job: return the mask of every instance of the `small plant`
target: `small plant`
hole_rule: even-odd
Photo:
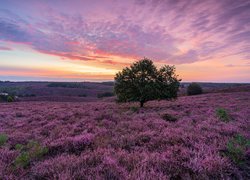
[[[226,109],[222,108],[218,108],[216,111],[216,114],[219,119],[225,122],[229,122],[231,120],[231,116],[229,114]]]
[[[7,98],[7,102],[14,102],[14,98],[12,96],[8,96]]]
[[[169,114],[165,114],[161,116],[163,117],[162,118],[167,121],[172,122],[178,121],[177,120],[177,118]]]
[[[16,150],[21,150],[25,147],[21,144],[16,144],[15,147]]]
[[[18,155],[16,159],[15,158],[14,164],[16,167],[20,167],[25,168],[29,165],[31,161],[36,160],[41,158],[48,153],[48,148],[46,147],[41,146],[37,141],[32,141],[34,140],[30,141],[29,142],[27,145],[17,144],[15,145],[15,149],[20,151],[19,157]]]
[[[201,86],[197,83],[192,83],[188,86],[187,91],[187,95],[195,95],[202,94],[203,91]]]
[[[4,145],[8,140],[8,136],[5,134],[0,134],[0,147]]]
[[[237,164],[241,164],[244,163],[245,153],[246,155],[247,150],[250,146],[250,140],[248,139],[247,139],[241,135],[238,134],[227,143],[227,150],[226,154],[233,162]]]
[[[30,162],[30,157],[28,152],[23,152],[18,156],[17,157],[14,162],[14,164],[16,167],[20,167],[25,168],[28,166],[29,166]]]
[[[48,153],[48,148],[46,147],[42,147],[38,142],[34,141],[30,141],[27,145],[26,147],[28,148],[29,154],[32,159],[39,159],[41,158]]]

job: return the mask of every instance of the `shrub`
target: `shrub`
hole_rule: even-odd
[[[15,166],[18,167],[26,168],[30,163],[32,160],[36,160],[41,158],[48,153],[48,148],[46,147],[41,146],[38,142],[31,140],[33,141],[28,141],[30,142],[26,145],[18,144],[15,145],[15,149],[20,151],[20,153],[15,160],[14,163]]]
[[[117,73],[115,79],[115,85],[114,89],[117,96],[119,102],[128,102],[135,101],[140,102],[140,107],[143,107],[144,103],[151,100],[162,99],[170,100],[176,98],[179,87],[181,81],[175,73],[175,66],[164,66],[158,70],[154,64],[152,60],[146,58],[134,63],[129,67],[124,68],[122,71]]]
[[[97,95],[98,98],[109,97],[115,96],[114,95],[114,93],[110,92],[103,92],[105,93],[101,93]]]
[[[216,111],[216,114],[219,119],[225,122],[229,122],[231,120],[231,116],[229,114],[226,109],[222,108],[218,108]]]
[[[203,91],[201,86],[197,83],[192,83],[188,86],[187,91],[187,95],[195,95],[202,94]]]
[[[178,121],[177,120],[177,118],[169,114],[165,114],[161,116],[163,117],[162,118],[167,121],[172,122]]]
[[[25,168],[28,166],[29,166],[30,162],[30,157],[28,152],[23,152],[19,155],[18,155],[14,162],[14,164],[16,167],[20,167]]]
[[[8,140],[8,136],[5,134],[0,134],[0,147],[4,145]]]
[[[250,146],[250,140],[248,139],[247,139],[241,135],[238,134],[227,143],[227,150],[226,154],[234,163],[239,164],[243,163],[247,150]]]

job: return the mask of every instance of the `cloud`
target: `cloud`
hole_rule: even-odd
[[[0,46],[0,52],[1,50],[8,51],[12,50],[12,48],[3,46]]]
[[[237,56],[243,59],[249,60],[250,43],[250,10],[250,2],[246,0],[225,0],[217,1],[213,0],[205,1],[194,0],[186,1],[166,0],[148,1],[150,0],[130,1],[110,1],[77,1],[69,7],[67,1],[45,1],[39,5],[32,1],[28,3],[23,3],[21,8],[15,13],[6,2],[4,9],[0,10],[0,39],[3,41],[9,41],[26,43],[39,52],[58,56],[64,58],[75,60],[81,60],[85,61],[103,59],[103,63],[111,64],[115,61],[111,56],[119,56],[125,58],[132,58],[149,57],[158,61],[177,64],[191,63],[204,60],[226,58],[229,56]],[[35,9],[31,12],[25,11],[24,7],[28,9]],[[42,7],[42,11],[39,11],[39,7]],[[18,3],[12,2],[14,5]]]

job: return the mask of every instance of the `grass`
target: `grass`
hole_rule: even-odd
[[[8,140],[8,136],[5,134],[0,134],[0,147],[4,145],[5,145],[5,144]]]
[[[228,122],[232,119],[230,115],[226,109],[222,108],[218,108],[217,110],[216,108],[216,114],[219,119],[224,122]]]
[[[247,150],[250,146],[250,140],[248,139],[247,139],[241,135],[238,134],[230,140],[229,141],[227,144],[227,150],[226,154],[233,162],[237,164],[241,164],[244,163],[245,153],[246,155]]]

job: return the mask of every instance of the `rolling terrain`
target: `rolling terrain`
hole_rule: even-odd
[[[159,179],[250,179],[249,162],[250,156],[249,151],[243,142],[250,137],[250,109],[250,90],[245,88],[243,92],[212,93],[194,96],[183,96],[174,101],[150,101],[145,104],[145,108],[139,109],[137,103],[118,104],[110,100],[90,102],[69,102],[29,101],[0,104],[0,133],[5,139],[0,148],[0,176],[4,179],[78,179],[155,179],[155,176]],[[230,143],[235,141],[235,137],[240,139],[239,145],[242,149],[242,153],[238,154],[230,148]],[[218,113],[221,109],[225,111],[225,115]]]

